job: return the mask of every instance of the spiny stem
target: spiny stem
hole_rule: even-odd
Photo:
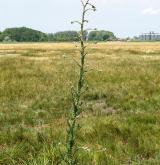
[[[85,2],[82,0],[81,0],[82,6],[82,16],[81,21],[75,21],[70,23],[76,23],[80,25],[80,35],[79,39],[80,43],[80,64],[78,63],[79,68],[80,68],[79,72],[79,76],[76,88],[72,88],[71,92],[72,96],[72,106],[71,113],[68,120],[68,125],[67,136],[66,147],[67,151],[66,156],[66,160],[65,160],[68,165],[76,165],[78,162],[77,151],[78,153],[76,141],[77,131],[78,123],[77,125],[78,118],[82,111],[81,110],[82,102],[81,98],[82,92],[84,86],[85,80],[85,75],[84,77],[85,71],[85,58],[87,54],[84,39],[84,29],[85,23],[86,23],[89,21],[85,20],[85,16],[88,11],[91,10],[95,11],[95,7],[90,3],[88,2],[91,0],[86,0]],[[91,9],[88,7],[92,7]]]

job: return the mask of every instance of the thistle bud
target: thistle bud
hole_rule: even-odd
[[[96,8],[93,4],[92,7],[93,11],[96,11]]]

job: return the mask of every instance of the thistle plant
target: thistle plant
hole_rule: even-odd
[[[90,3],[90,0],[81,0],[82,8],[82,17],[80,21],[75,21],[71,22],[72,24],[76,23],[80,25],[79,40],[80,46],[79,50],[80,54],[80,62],[76,61],[76,65],[77,64],[79,68],[78,79],[77,84],[71,89],[72,99],[72,106],[70,114],[68,120],[67,138],[66,143],[66,150],[67,148],[65,162],[69,165],[74,165],[78,164],[78,156],[77,156],[79,151],[78,150],[77,143],[76,138],[77,140],[77,132],[79,127],[78,120],[79,117],[83,111],[82,107],[83,103],[82,98],[82,93],[86,91],[85,84],[85,76],[86,70],[85,61],[87,53],[86,49],[87,47],[85,43],[85,41],[84,36],[86,32],[85,28],[85,24],[89,21],[85,19],[86,15],[89,11],[96,11],[96,7]]]

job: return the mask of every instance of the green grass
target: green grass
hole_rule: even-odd
[[[83,95],[85,112],[80,119],[82,128],[78,134],[78,142],[80,150],[79,155],[81,164],[86,165],[121,165],[125,164],[142,165],[156,165],[160,164],[160,75],[160,43],[102,43],[95,45],[89,43],[89,54],[87,58],[88,72],[86,77],[89,90]],[[71,85],[75,83],[77,67],[72,58],[78,58],[78,52],[73,44],[64,44],[30,44],[0,45],[0,164],[5,165],[23,164],[24,165],[52,165],[60,164],[61,159],[59,149],[64,150],[66,123],[66,117],[70,108],[71,103],[70,90]]]

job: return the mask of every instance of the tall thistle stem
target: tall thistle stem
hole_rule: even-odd
[[[85,83],[85,71],[86,73],[85,66],[85,58],[87,54],[86,49],[85,41],[84,39],[85,31],[84,26],[85,28],[85,23],[89,23],[88,22],[85,18],[85,17],[89,10],[90,11],[96,11],[96,10],[95,6],[90,3],[90,0],[81,0],[82,6],[82,16],[81,21],[74,21],[71,23],[76,23],[80,25],[79,41],[80,45],[80,62],[76,62],[79,68],[79,74],[78,79],[77,86],[72,88],[71,90],[72,98],[72,107],[71,112],[69,116],[68,122],[67,137],[66,146],[67,150],[66,157],[66,163],[69,165],[74,165],[78,164],[78,155],[77,157],[78,150],[76,140],[77,136],[78,122],[78,118],[82,112],[82,100],[81,98],[83,89],[85,91],[84,85]]]

